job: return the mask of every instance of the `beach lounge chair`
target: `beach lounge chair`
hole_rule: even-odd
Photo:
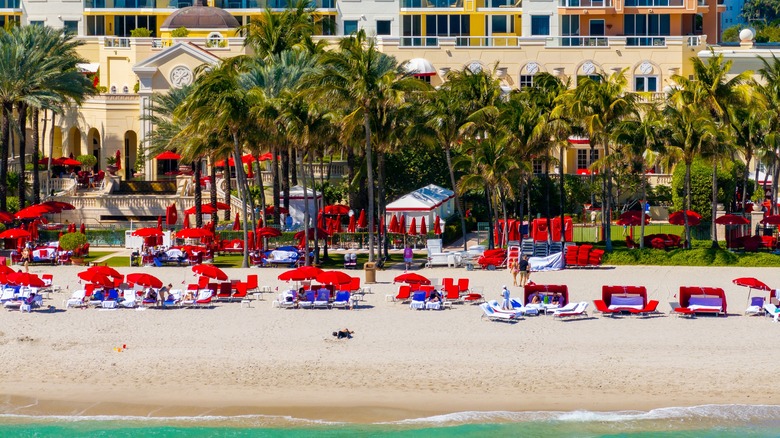
[[[334,301],[332,305],[335,308],[350,308],[350,292],[344,290],[342,291],[337,291]]]
[[[136,294],[135,290],[128,289],[123,291],[123,298],[120,302],[120,306],[127,308],[135,308],[137,303],[136,298]]]
[[[495,300],[490,300],[487,304],[491,307],[494,312],[507,314],[514,315],[515,318],[521,318],[524,314],[524,309],[521,308],[509,310],[502,309],[500,304]]]
[[[513,298],[509,300],[514,310],[518,311],[522,311],[525,316],[539,316],[539,308],[537,307],[525,306],[515,299]]]
[[[778,322],[778,318],[780,317],[780,308],[779,308],[774,304],[769,302],[765,302],[763,307],[765,311],[765,315],[772,317],[773,317],[775,322]]]
[[[169,308],[179,306],[181,302],[182,295],[182,291],[178,289],[174,289],[176,290],[171,290],[168,296],[164,302],[163,300],[163,308]]]
[[[402,303],[407,302],[411,300],[411,286],[407,284],[406,284],[399,286],[399,291],[397,295],[394,297],[394,301],[401,301]]]
[[[413,296],[410,304],[410,308],[413,309],[421,310],[425,309],[425,304],[426,294],[422,291],[418,291],[420,292],[415,292]]]
[[[5,303],[5,302],[14,300],[16,297],[16,290],[13,288],[9,288],[7,287],[2,289],[2,295],[0,295],[0,303]]]
[[[258,275],[256,274],[249,274],[251,275],[247,275],[246,284],[246,290],[247,294],[251,293],[255,293],[260,291],[258,280]]]
[[[487,303],[483,303],[479,305],[483,312],[481,318],[486,318],[489,320],[494,321],[515,322],[519,320],[517,317],[512,314],[506,313],[499,313],[495,312],[491,306]]]
[[[586,311],[588,304],[587,302],[581,302],[576,304],[573,310],[566,309],[570,306],[565,306],[557,310],[553,313],[553,317],[562,318],[574,318],[589,317]]]
[[[764,315],[764,301],[765,301],[764,297],[752,297],[751,299],[750,306],[745,310],[745,315]]]
[[[460,295],[457,285],[452,284],[451,278],[450,280],[450,284],[444,286],[445,297],[443,303],[444,307],[450,307],[451,309],[452,304],[461,304],[464,302]]]
[[[647,316],[658,313],[657,308],[660,302],[656,300],[650,300],[644,308],[636,310],[637,309],[633,309],[629,311],[632,315]]]
[[[101,308],[108,309],[114,309],[117,307],[117,303],[119,299],[119,291],[116,289],[110,289],[104,300],[101,303]]]
[[[298,302],[298,306],[301,308],[313,308],[314,306],[314,302],[316,298],[316,294],[317,295],[315,291],[310,290],[305,293],[305,300],[301,301]]]
[[[74,307],[86,307],[85,299],[86,295],[86,290],[82,289],[80,290],[76,290],[69,299],[66,300],[63,304],[65,308]]]
[[[211,290],[205,289],[200,291],[197,297],[194,301],[189,307],[196,308],[208,308],[212,307],[212,299],[213,295]]]
[[[460,278],[457,283],[459,292],[461,295],[468,294],[469,294],[469,282],[470,282],[469,278]]]
[[[622,313],[618,310],[609,309],[604,300],[594,300],[594,304],[596,311],[601,313],[603,317],[604,316],[614,317],[615,313]]]
[[[313,308],[330,308],[330,290],[323,288],[318,290],[315,300],[312,305]]]

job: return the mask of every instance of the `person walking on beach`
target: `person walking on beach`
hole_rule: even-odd
[[[529,279],[530,271],[530,266],[528,260],[528,255],[524,255],[519,263],[520,281],[520,286],[524,288]]]
[[[509,262],[508,267],[513,277],[513,286],[518,286],[517,279],[518,273],[520,272],[519,265],[519,261],[516,259],[512,258]]]
[[[405,265],[405,272],[407,272],[411,266],[413,261],[413,251],[410,247],[406,246],[404,250],[403,254]]]

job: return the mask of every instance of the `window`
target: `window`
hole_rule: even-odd
[[[670,35],[670,14],[626,14],[624,17],[624,29],[625,35],[650,36],[666,36]]]
[[[657,86],[658,82],[657,76],[635,76],[635,82],[634,80],[635,87],[634,91],[639,92],[657,92],[658,90]]]
[[[218,32],[213,32],[208,35],[207,40],[207,47],[211,48],[218,47],[226,47],[226,41],[224,41],[223,36]]]
[[[509,15],[493,15],[485,18],[490,20],[490,25],[491,33],[514,33],[514,21],[513,16]]]
[[[44,21],[40,21],[36,20],[37,21],[31,21],[30,20],[29,25],[34,26],[44,26]]]
[[[542,161],[539,159],[532,159],[532,172],[535,174],[541,174],[543,171]]]
[[[358,30],[358,21],[356,20],[344,20],[343,25],[344,35],[350,35],[357,32]]]
[[[588,169],[595,162],[599,159],[599,150],[595,149],[577,149],[577,170]]]
[[[105,28],[105,16],[86,16],[87,24],[86,35],[106,35]]]
[[[78,21],[65,20],[64,23],[63,27],[66,33],[71,34],[77,34],[78,32]]]
[[[389,20],[377,20],[376,23],[376,34],[381,36],[384,35],[391,35],[391,21]]]
[[[520,75],[519,80],[519,89],[522,89],[533,86],[533,81],[534,75]]]
[[[145,28],[152,31],[152,36],[155,37],[155,31],[157,28],[157,16],[134,16],[130,15],[124,16],[119,15],[114,17],[114,35],[121,37],[129,37],[132,30],[139,28]]]
[[[543,16],[531,16],[531,36],[544,36],[550,34],[550,26],[549,24],[550,16],[545,15]]]
[[[589,36],[605,36],[605,21],[602,19],[592,19],[589,23]]]
[[[426,36],[453,36],[470,35],[470,23],[468,15],[426,15]]]

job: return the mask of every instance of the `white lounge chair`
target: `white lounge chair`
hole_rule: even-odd
[[[778,322],[780,315],[780,308],[779,308],[774,304],[769,302],[765,302],[763,307],[765,311],[767,316],[769,316],[773,317],[774,321]]]
[[[2,293],[2,295],[0,295],[0,302],[5,303],[5,302],[14,300],[16,297],[16,290],[12,288],[3,288]]]
[[[86,290],[80,289],[82,290],[77,290],[73,292],[72,296],[68,299],[63,304],[65,308],[74,307],[84,307],[88,304],[84,300],[86,296]]]
[[[524,316],[524,309],[516,309],[508,310],[502,309],[500,305],[497,300],[492,300],[487,303],[495,313],[503,313],[513,315],[517,318]]]
[[[765,302],[764,297],[752,297],[750,306],[748,306],[745,312],[745,315],[764,315],[764,310],[763,306]]]
[[[564,318],[574,318],[587,317],[588,315],[586,311],[588,304],[587,302],[580,302],[576,304],[574,310],[565,310],[568,306],[568,305],[555,311],[553,314],[553,317]]]
[[[514,322],[519,320],[519,318],[511,314],[507,313],[501,313],[495,312],[493,308],[487,303],[483,303],[479,305],[483,312],[482,318],[486,318],[492,321]]]
[[[510,303],[512,304],[514,310],[522,312],[524,316],[539,316],[539,307],[533,307],[525,306],[515,299],[510,299]]]
[[[136,294],[135,290],[128,289],[123,291],[123,299],[120,303],[121,306],[127,308],[132,308],[136,307],[137,303],[136,298]]]

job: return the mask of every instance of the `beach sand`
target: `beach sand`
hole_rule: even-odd
[[[743,316],[749,290],[730,283],[736,277],[755,276],[770,285],[780,285],[780,269],[760,268],[625,267],[533,273],[530,279],[539,284],[568,284],[572,301],[589,301],[592,319],[562,322],[549,316],[529,317],[513,325],[482,320],[479,306],[459,305],[444,311],[411,311],[407,305],[385,301],[385,296],[398,291],[392,280],[399,270],[380,271],[363,306],[356,310],[282,310],[271,307],[272,295],[243,308],[237,303],[217,303],[213,309],[126,310],[63,309],[63,300],[80,287],[76,275],[83,267],[34,267],[30,272],[51,273],[63,290],[45,303],[56,306],[56,311],[25,314],[0,310],[0,413],[28,415],[80,415],[175,416],[263,414],[333,421],[365,422],[390,421],[463,411],[608,411],[708,404],[779,404],[780,397],[763,383],[777,370],[780,352],[773,344],[780,326],[768,318]],[[600,298],[603,284],[644,285],[666,315],[650,318],[604,318],[592,312],[592,300]],[[723,287],[727,291],[729,316],[690,319],[667,315],[680,285]],[[509,272],[437,268],[415,271],[430,278],[469,277],[472,286],[482,287],[488,299],[499,299],[502,284],[512,284]],[[284,290],[288,285],[275,279],[284,269],[225,269],[231,279],[244,279],[247,274],[259,274],[261,284]],[[181,289],[194,278],[189,267],[144,269]],[[336,340],[330,333],[344,327],[356,331],[353,340]],[[140,268],[119,268],[122,273],[138,272]],[[514,297],[521,294],[520,288],[511,288]],[[124,343],[126,351],[115,352]]]

